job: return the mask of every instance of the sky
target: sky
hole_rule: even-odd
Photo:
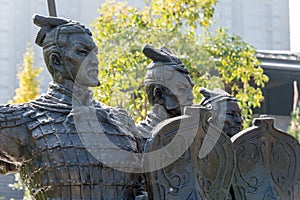
[[[291,51],[298,52],[300,52],[300,0],[289,0],[290,5],[290,27]]]

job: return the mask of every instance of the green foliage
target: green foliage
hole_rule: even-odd
[[[229,36],[226,30],[218,29],[217,34],[208,38],[205,48],[215,59],[216,68],[220,75],[226,91],[237,98],[242,109],[242,115],[244,118],[244,126],[247,127],[251,123],[252,109],[260,106],[260,103],[263,99],[261,88],[263,88],[268,80],[268,77],[263,73],[263,69],[259,67],[260,63],[255,54],[255,49],[246,43],[238,36]]]
[[[33,59],[34,57],[32,47],[28,46],[24,55],[22,67],[17,76],[18,76],[19,82],[19,88],[16,89],[16,94],[12,101],[8,102],[12,104],[15,103],[22,103],[27,102],[36,98],[39,94],[39,82],[37,79],[38,76],[41,72],[42,68],[34,68],[33,63]]]
[[[183,56],[183,60],[188,61],[193,72],[198,75],[202,67],[200,65],[201,59],[194,59],[201,56],[201,46],[192,31],[202,24],[208,27],[213,11],[212,9],[203,9],[210,1],[212,6],[216,1],[205,0],[188,2],[184,1],[161,1],[155,0],[142,10],[129,6],[125,2],[116,3],[110,0],[103,4],[99,11],[100,16],[94,21],[95,33],[94,32],[95,40],[99,49],[100,73],[100,80],[102,84],[95,92],[96,97],[105,104],[123,107],[129,110],[136,120],[142,120],[146,115],[148,104],[143,85],[143,79],[145,75],[146,67],[150,62],[141,52],[141,47],[148,42],[155,46],[166,46],[178,54]],[[199,17],[203,10],[205,11],[204,18]],[[195,44],[190,47],[185,44]]]
[[[182,0],[151,0],[146,7],[139,9],[128,5],[124,2],[116,3],[112,1],[106,1],[99,10],[99,17],[93,22],[95,40],[99,49],[99,62],[101,86],[95,90],[96,98],[108,105],[123,107],[129,111],[136,121],[145,118],[148,105],[143,85],[143,79],[145,75],[147,65],[151,62],[141,53],[141,49],[144,44],[149,43],[156,47],[166,46],[179,56],[190,72],[195,85],[194,89],[195,103],[199,103],[202,96],[198,92],[200,87],[206,87],[211,89],[217,87],[224,88],[239,99],[243,110],[243,115],[248,123],[252,113],[252,108],[259,106],[263,98],[261,90],[257,87],[263,87],[268,78],[264,75],[262,68],[256,67],[259,63],[255,56],[255,50],[236,36],[231,36],[225,31],[220,29],[213,35],[206,32],[211,23],[216,0],[194,0],[190,1]]]
[[[15,175],[15,180],[16,182],[12,184],[9,184],[9,187],[14,188],[12,189],[24,190],[24,193],[23,200],[32,200],[32,198],[29,190],[25,185],[20,177],[20,175],[21,174],[17,173]]]
[[[292,117],[291,124],[288,129],[288,133],[295,137],[300,143],[300,102],[299,100],[298,105],[294,112],[292,112],[291,117]]]

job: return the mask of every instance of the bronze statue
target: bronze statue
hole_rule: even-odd
[[[99,86],[98,71],[97,49],[92,39],[90,31],[81,24],[60,18],[35,15],[33,19],[35,24],[41,28],[36,38],[36,43],[43,48],[44,60],[53,79],[46,94],[33,101],[18,105],[0,105],[0,150],[1,172],[5,174],[16,171],[20,172],[22,178],[30,190],[34,199],[119,199],[133,199],[138,195],[137,199],[143,199],[143,190],[137,186],[139,175],[127,171],[134,171],[138,165],[134,160],[122,159],[121,151],[131,152],[135,153],[140,151],[138,132],[133,121],[124,110],[108,107],[94,100],[89,87]],[[110,167],[109,162],[102,163],[97,156],[104,148],[107,154],[100,154],[101,158],[114,162]],[[102,143],[99,138],[105,138],[111,142],[110,146]],[[117,154],[121,159],[116,159],[111,156]],[[91,118],[90,112],[94,114]]]
[[[219,128],[223,130],[223,131],[227,136],[231,137],[240,132],[243,128],[243,120],[241,114],[241,110],[239,106],[236,98],[230,95],[226,92],[220,89],[208,90],[210,89],[203,88],[199,91],[205,97],[201,100],[200,105],[204,106],[211,109],[212,116],[211,117],[210,122]]]
[[[151,45],[146,45],[143,49],[143,53],[153,61],[147,68],[145,83],[148,99],[152,107],[146,119],[137,126],[143,138],[144,165],[146,169],[146,184],[150,199],[200,199],[224,199],[228,194],[228,190],[233,173],[234,159],[233,146],[228,137],[218,134],[222,131],[212,128],[208,132],[207,128],[208,124],[206,120],[209,116],[209,110],[198,106],[192,106],[193,96],[192,91],[193,85],[187,69],[183,65],[178,57],[171,53],[171,51],[165,48],[155,49]],[[214,144],[208,152],[202,149],[203,143],[210,144]],[[199,155],[203,155],[204,158],[200,158]]]
[[[147,70],[144,82],[145,84],[147,96],[152,108],[147,114],[147,118],[143,121],[139,123],[138,128],[142,136],[142,143],[144,144],[151,136],[151,131],[157,124],[166,119],[182,115],[185,106],[192,106],[194,97],[192,92],[193,84],[188,71],[184,66],[179,58],[166,48],[155,49],[147,43],[143,48],[144,55],[153,61],[147,66]]]

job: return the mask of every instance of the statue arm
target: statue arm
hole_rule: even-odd
[[[11,173],[16,172],[16,166],[20,164],[21,160],[20,158],[21,152],[21,147],[19,143],[19,138],[17,138],[15,132],[16,132],[15,128],[5,128],[0,130],[0,173],[3,174],[7,174]]]
[[[0,174],[8,174],[16,171],[16,166],[21,164],[21,153],[23,154],[29,138],[28,135],[28,130],[25,124],[26,118],[27,117],[23,117],[24,110],[24,106],[6,105],[0,105]]]

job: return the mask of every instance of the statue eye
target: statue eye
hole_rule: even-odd
[[[79,49],[78,51],[77,49],[77,53],[84,56],[87,56],[89,52],[87,50],[83,49]]]
[[[229,112],[225,114],[228,115],[232,117],[236,114]]]

